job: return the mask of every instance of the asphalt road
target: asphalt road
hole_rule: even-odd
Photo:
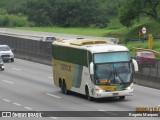
[[[135,111],[136,107],[160,107],[160,90],[144,87],[136,85],[134,87],[134,95],[126,98],[126,99],[121,101],[118,99],[104,99],[97,101],[90,101],[86,100],[83,96],[76,94],[72,93],[71,95],[65,95],[61,94],[60,89],[54,86],[52,78],[52,67],[40,64],[22,60],[16,58],[14,63],[5,63],[5,71],[0,71],[0,111],[112,111],[105,114],[110,114],[116,117],[105,117],[107,118],[101,117],[82,117],[84,118],[79,117],[73,118],[75,117],[55,117],[41,118],[46,120],[54,119],[63,120],[97,120],[113,120],[117,119],[122,120],[147,120],[145,119],[151,120],[151,119],[155,120],[159,120],[159,117],[151,118],[146,118],[142,117],[138,118],[132,118],[124,117],[126,118],[118,117],[113,111]],[[34,120],[35,118],[28,118]],[[9,118],[2,118],[5,119]],[[17,118],[14,119],[17,120]],[[39,120],[40,118],[37,118]]]

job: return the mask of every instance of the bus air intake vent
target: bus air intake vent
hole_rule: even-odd
[[[80,41],[75,41],[70,43],[71,45],[75,45],[80,46],[87,45],[100,44],[107,44],[107,41],[103,40],[82,40]]]

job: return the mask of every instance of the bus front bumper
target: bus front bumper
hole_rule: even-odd
[[[91,97],[98,98],[102,98],[109,97],[113,97],[126,96],[132,96],[133,94],[133,89],[128,89],[130,90],[115,91],[110,92],[102,91],[97,91],[99,92],[96,91],[94,95]]]

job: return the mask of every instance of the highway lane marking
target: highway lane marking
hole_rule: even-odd
[[[21,106],[21,104],[17,103],[12,103],[17,106]]]
[[[25,109],[32,110],[32,108],[28,107],[24,107]]]
[[[6,80],[2,80],[2,81],[10,84],[15,84],[13,82]]]
[[[22,71],[22,69],[16,68],[12,68],[13,70]]]
[[[52,119],[59,119],[56,117],[49,117]]]
[[[7,99],[3,99],[3,101],[7,102],[11,102],[11,101]]]
[[[99,111],[104,111],[106,110],[99,109]]]
[[[14,102],[11,104],[18,106],[23,106],[21,104]],[[11,101],[12,100],[5,99],[1,99],[4,101],[10,103]],[[24,107],[25,109],[32,110],[32,108],[28,107]]]
[[[53,79],[53,77],[48,77],[49,79]]]
[[[48,93],[46,94],[49,96],[51,96],[57,98],[61,98],[61,97]]]
[[[101,111],[105,113],[110,114],[112,115],[117,116],[117,114],[110,112],[100,109],[98,110]]]

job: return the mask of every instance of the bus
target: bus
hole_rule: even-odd
[[[89,101],[90,100],[108,97],[117,97],[120,99],[125,99],[125,96],[129,96],[133,95],[133,75],[134,71],[138,71],[138,65],[136,61],[130,57],[129,50],[124,46],[108,43],[107,40],[97,40],[87,39],[82,39],[60,40],[52,42],[52,56],[53,76],[53,80],[55,85],[61,88],[61,92],[64,94],[69,94],[70,91],[85,95]]]

